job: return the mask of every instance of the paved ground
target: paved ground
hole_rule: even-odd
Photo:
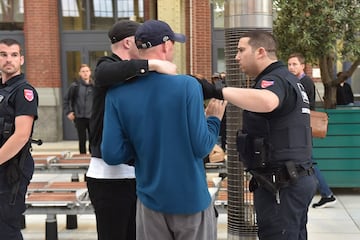
[[[352,240],[360,240],[360,189],[334,189],[337,199],[337,203],[331,207],[322,209],[309,209],[309,217],[308,224],[309,240],[337,240],[341,239]],[[78,215],[78,228],[73,230],[67,230],[65,226],[66,222],[66,215],[57,215],[58,229],[58,240],[96,240],[96,229],[94,215]],[[34,240],[45,239],[45,215],[26,216],[26,229],[23,230],[24,239],[29,240]],[[65,141],[56,143],[45,143],[41,146],[33,146],[34,153],[45,153],[69,151],[73,152],[77,151],[77,141]],[[252,237],[248,238],[236,236],[228,236],[227,231],[227,216],[226,209],[222,209],[218,221],[218,240],[233,239],[240,239],[244,240],[257,239],[256,237]],[[68,178],[70,176],[58,175],[48,175],[48,177],[54,179]],[[320,196],[315,196],[313,202],[317,202]],[[41,176],[35,175],[34,178],[40,178]]]

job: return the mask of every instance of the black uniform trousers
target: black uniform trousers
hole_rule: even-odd
[[[86,180],[90,198],[95,211],[97,227],[98,240],[136,240],[136,199],[137,201],[136,192],[136,179],[96,179],[87,177]]]
[[[17,194],[15,204],[10,206],[10,202],[11,192],[6,192],[0,193],[0,240],[23,240],[21,232],[21,224],[22,215],[25,211],[25,195],[27,191],[27,187],[29,182],[23,178],[19,187],[19,190]]]
[[[279,190],[280,198],[280,203],[277,203],[275,194],[270,192],[261,186],[254,191],[254,203],[256,211],[258,230],[258,236],[260,240],[307,240],[307,232],[306,228],[308,208],[315,193],[317,188],[317,181],[315,175],[307,175],[301,177],[287,187],[282,188]]]

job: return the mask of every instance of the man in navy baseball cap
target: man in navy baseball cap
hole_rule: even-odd
[[[167,23],[159,20],[148,20],[141,25],[137,30],[135,34],[135,38],[136,44],[138,49],[145,49],[153,47],[164,43],[169,40],[177,42],[184,43],[186,39],[185,35],[179,33],[175,33]]]

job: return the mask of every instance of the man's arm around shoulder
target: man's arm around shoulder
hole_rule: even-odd
[[[136,76],[140,76],[145,74],[149,72],[148,64],[148,60],[121,60],[119,57],[118,60],[113,57],[103,57],[99,59],[99,60],[95,69],[95,86],[100,87],[110,87],[123,82]]]

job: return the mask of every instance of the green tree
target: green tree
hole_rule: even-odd
[[[336,85],[341,79],[349,77],[353,74],[360,62],[360,0],[275,0],[273,4],[275,11],[274,25],[273,30],[279,44],[279,55],[280,59],[287,60],[287,56],[293,52],[302,52],[307,59],[307,63],[320,65],[321,78],[325,89],[324,100],[325,108],[336,108]],[[352,63],[350,68],[336,79],[335,66],[337,61],[341,62],[348,61]]]

